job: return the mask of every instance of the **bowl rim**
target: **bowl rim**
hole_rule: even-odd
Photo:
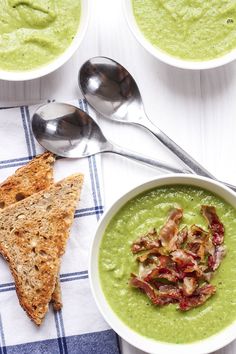
[[[103,292],[99,277],[98,262],[99,248],[105,229],[112,218],[124,204],[139,194],[154,188],[165,185],[187,185],[200,187],[214,193],[236,208],[236,193],[224,185],[220,182],[201,176],[184,174],[168,174],[153,178],[130,189],[109,206],[99,222],[90,247],[89,258],[89,268],[88,270],[90,285],[93,297],[100,312],[108,324],[124,339],[132,345],[146,352],[154,354],[185,354],[200,354],[206,354],[217,350],[225,346],[231,342],[236,338],[236,320],[231,324],[214,335],[202,340],[196,342],[185,344],[176,344],[158,341],[143,336],[127,326],[114,312],[108,303]]]
[[[229,52],[217,58],[209,60],[201,61],[193,61],[181,59],[173,56],[165,52],[151,44],[141,31],[138,26],[133,13],[132,0],[123,0],[123,11],[129,28],[131,32],[136,39],[141,45],[143,47],[156,58],[165,63],[172,66],[183,69],[196,70],[203,70],[216,68],[227,64],[231,62],[236,59],[236,48]]]
[[[80,20],[76,34],[73,40],[69,46],[66,50],[53,60],[48,63],[44,64],[43,66],[37,67],[33,69],[22,71],[14,71],[0,70],[0,80],[11,81],[25,81],[40,78],[49,74],[55,71],[69,60],[73,55],[79,47],[86,33],[89,24],[90,16],[90,10],[91,6],[90,4],[90,0],[81,0],[81,15]]]

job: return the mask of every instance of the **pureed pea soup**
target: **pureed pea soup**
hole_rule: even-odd
[[[133,4],[133,9],[135,18],[140,29],[148,40],[155,46],[171,55],[185,60],[202,61],[213,59],[222,56],[236,47],[236,0],[226,0],[222,1],[218,0],[130,0]]]
[[[81,7],[81,0],[76,0],[0,0],[0,70],[18,71],[27,70],[39,67],[52,61],[65,51],[72,41],[76,33],[79,26]]]
[[[236,210],[222,199],[205,190],[191,186],[174,185],[154,189],[137,196],[122,207],[109,223],[102,240],[99,255],[99,269],[101,285],[106,298],[112,308],[119,318],[131,328],[142,335],[162,341],[174,343],[189,343],[203,339],[215,334],[236,320],[236,268],[235,264],[236,254]],[[208,227],[206,221],[200,212],[201,205],[210,205],[215,206],[218,215],[225,228],[225,244],[227,248],[227,254],[216,271],[210,283],[216,286],[216,293],[202,305],[185,312],[178,310],[176,304],[171,304],[161,307],[153,305],[146,295],[139,290],[130,286],[130,273],[138,274],[138,263],[131,251],[131,245],[140,236],[146,233],[153,228],[160,229],[166,221],[170,209],[177,206],[183,208],[183,218],[180,225],[181,230],[185,225],[189,226],[196,224],[206,230]]]

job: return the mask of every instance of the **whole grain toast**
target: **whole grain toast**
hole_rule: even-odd
[[[53,166],[55,159],[52,153],[47,152],[38,156],[22,167],[16,170],[14,174],[6,179],[3,183],[0,184],[0,208],[4,208],[29,196],[35,193],[45,189],[49,187],[53,182]]]
[[[27,313],[30,318],[39,326],[48,310],[48,305],[51,299],[60,266],[60,258],[64,253],[70,229],[72,223],[77,200],[79,197],[83,181],[83,175],[77,174],[71,176],[52,186],[46,190],[36,193],[12,205],[5,208],[0,214],[0,252],[8,262],[15,281],[16,289],[20,304]]]
[[[53,183],[53,167],[55,160],[55,158],[53,154],[49,152],[46,152],[38,156],[22,167],[16,170],[14,174],[7,178],[4,182],[0,184],[0,208],[4,208],[29,196],[42,190],[49,188]],[[62,308],[62,302],[60,284],[59,276],[56,282],[55,289],[52,295],[52,300],[53,308],[58,311]]]

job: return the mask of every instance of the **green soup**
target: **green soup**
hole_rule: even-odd
[[[144,35],[153,45],[158,47],[169,54],[182,59],[197,61],[202,61],[216,58],[223,55],[236,47],[236,4],[235,0],[175,0],[132,0],[134,14],[138,25]]]
[[[101,284],[105,295],[111,307],[121,320],[134,330],[142,335],[162,341],[174,343],[189,343],[206,338],[216,333],[232,323],[236,318],[236,268],[235,264],[236,254],[236,210],[223,200],[207,191],[190,186],[182,186],[177,185],[151,190],[134,198],[121,208],[108,225],[102,240],[99,253],[99,270]],[[171,304],[160,308],[151,304],[147,296],[138,289],[133,288],[129,285],[130,273],[138,273],[138,265],[130,249],[132,242],[155,226],[158,230],[165,223],[169,210],[174,206],[181,206],[185,212],[180,226],[196,224],[207,230],[206,221],[200,213],[201,204],[215,205],[217,213],[225,228],[225,242],[228,253],[215,273],[211,281],[217,288],[216,294],[211,297],[205,304],[185,312],[176,309],[176,304]]]
[[[66,50],[71,43],[78,29],[80,19],[81,5],[80,0],[0,0],[0,69],[12,71],[27,70],[42,66],[53,60]]]

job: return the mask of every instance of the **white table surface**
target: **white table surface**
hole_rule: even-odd
[[[236,62],[217,69],[205,71],[190,71],[173,68],[158,61],[145,51],[135,40],[129,30],[122,12],[121,0],[91,0],[93,6],[88,31],[82,44],[77,52],[70,61],[57,71],[43,78],[27,82],[20,82],[12,83],[0,81],[0,107],[18,102],[27,104],[46,99],[64,100],[77,98],[80,94],[77,84],[77,74],[80,66],[88,58],[99,55],[109,56],[123,64],[135,77],[141,91],[147,113],[151,120],[155,123],[174,140],[218,178],[236,185],[236,164],[235,160],[236,142]],[[108,205],[129,188],[145,180],[163,173],[157,170],[139,164],[118,156],[106,154],[102,157],[103,163],[106,205]],[[177,160],[151,136],[140,128],[125,126],[101,120],[100,122],[106,135],[113,141],[129,148],[166,161],[176,166],[180,166]],[[122,341],[123,354],[138,354],[143,353]],[[215,353],[219,354],[236,354],[236,342]]]

